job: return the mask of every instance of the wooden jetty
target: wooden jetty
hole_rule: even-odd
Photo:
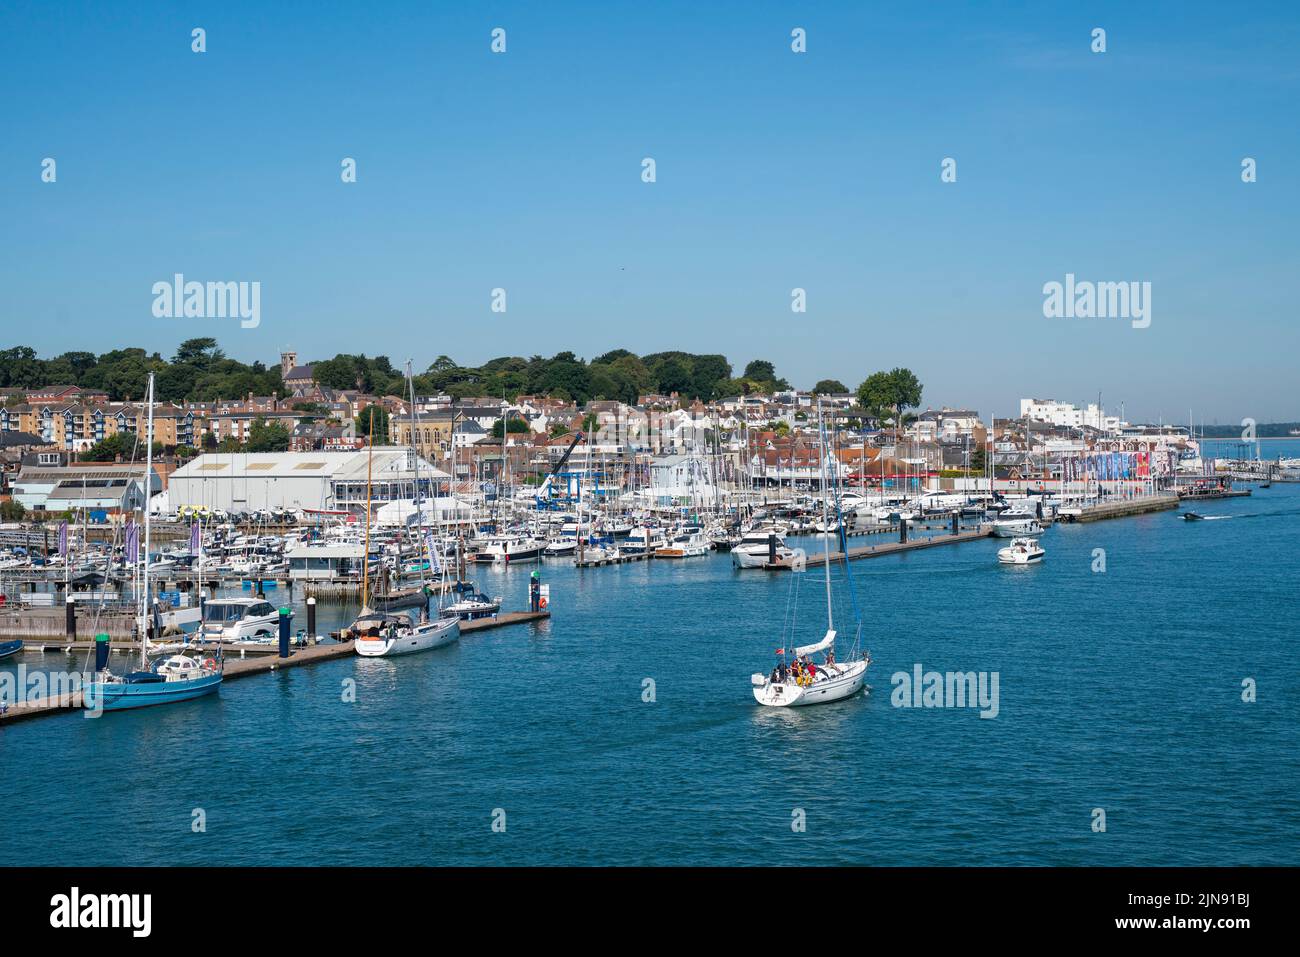
[[[982,526],[980,528],[911,539],[847,549],[847,556],[850,561],[888,555],[991,537],[991,528]],[[804,562],[805,567],[823,567],[828,557],[819,553],[806,555]],[[791,570],[796,564],[789,562],[766,563],[763,567],[768,570]],[[829,553],[829,561],[833,563],[844,561],[845,553],[837,550]]]
[[[223,673],[226,680],[277,671],[284,668],[299,667],[354,656],[354,643],[349,640],[294,647],[286,659],[274,654],[226,660]],[[81,692],[75,691],[13,704],[0,714],[0,727],[18,721],[57,714],[82,708]],[[506,626],[548,619],[550,611],[505,612],[496,616],[460,622],[462,635]]]

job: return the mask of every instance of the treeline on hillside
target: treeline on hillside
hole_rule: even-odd
[[[497,357],[478,367],[462,366],[444,354],[414,378],[419,394],[444,391],[456,397],[483,396],[514,398],[522,394],[545,394],[568,400],[616,399],[634,403],[641,394],[678,392],[683,398],[708,400],[726,396],[790,388],[787,381],[778,377],[771,361],[753,360],[738,377],[725,356],[672,351],[640,356],[620,348],[588,361],[564,351],[550,357]],[[89,352],[68,352],[50,359],[40,359],[31,347],[21,346],[0,351],[0,387],[38,388],[57,385],[73,385],[105,391],[113,401],[142,399],[149,371],[155,374],[158,401],[204,401],[248,395],[285,394],[279,367],[229,359],[211,337],[186,340],[171,359],[133,347],[99,355]],[[311,361],[316,382],[335,389],[355,389],[375,395],[405,395],[404,372],[386,356],[340,354]]]
[[[145,394],[148,372],[155,372],[155,394],[158,401],[209,401],[221,398],[237,398],[248,394],[265,395],[284,391],[279,366],[269,368],[260,362],[246,364],[226,357],[213,338],[197,338],[185,341],[170,359],[138,348],[119,349],[99,355],[83,351],[71,351],[50,359],[40,359],[30,347],[20,346],[0,351],[0,387],[37,388],[60,385],[72,385],[104,391],[113,401],[142,400]]]
[[[472,396],[503,397],[509,401],[525,394],[541,394],[582,403],[592,400],[619,400],[634,404],[640,395],[677,393],[684,398],[710,400],[727,395],[766,392],[790,387],[787,381],[776,376],[773,364],[762,359],[749,362],[741,376],[735,377],[726,356],[673,351],[641,356],[619,348],[588,361],[566,350],[549,358],[508,356],[494,358],[480,366],[463,366],[444,354],[413,378],[418,394],[444,392],[458,399]],[[375,394],[405,394],[402,370],[394,367],[386,356],[341,355],[311,363],[317,382],[335,388],[355,388]]]
[[[494,358],[478,367],[462,366],[444,354],[415,376],[415,389],[421,396],[443,391],[457,398],[480,396],[513,400],[523,394],[543,394],[567,401],[616,400],[634,404],[640,395],[677,393],[682,399],[708,401],[732,395],[765,394],[791,388],[769,360],[755,359],[737,376],[725,355],[668,351],[639,356],[626,349],[614,349],[588,361],[566,350],[549,358],[508,356]],[[185,340],[170,359],[139,349],[122,349],[96,356],[89,352],[69,352],[52,359],[40,359],[29,346],[0,351],[0,387],[37,388],[56,385],[74,385],[103,390],[114,400],[142,399],[149,370],[156,374],[156,395],[159,401],[206,401],[285,392],[279,367],[256,362],[247,364],[228,358],[211,337]],[[315,380],[323,386],[383,396],[407,394],[403,371],[386,356],[339,354],[332,358],[311,360]],[[910,369],[898,368],[871,374],[856,389],[857,402],[870,414],[890,420],[906,421],[906,409],[920,406],[922,386]],[[822,379],[813,391],[843,393],[850,389],[835,379]]]

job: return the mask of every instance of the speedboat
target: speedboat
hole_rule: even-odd
[[[630,555],[653,554],[667,543],[662,529],[649,526],[642,526],[637,528],[623,541],[618,543],[616,547],[620,555]]]
[[[1185,521],[1193,521],[1204,520],[1205,516],[1195,512],[1189,511],[1182,516]]]
[[[730,550],[733,563],[737,568],[761,568],[770,563],[777,564],[793,560],[798,552],[786,545],[783,532],[774,526],[765,526],[755,528],[744,534],[738,544]]]
[[[561,557],[573,555],[577,548],[577,542],[576,538],[568,537],[562,537],[549,542],[542,553],[547,557]]]
[[[204,606],[202,619],[198,632],[199,640],[231,642],[275,634],[278,630],[280,616],[277,608],[264,599],[225,598],[208,600]]]
[[[460,619],[456,617],[439,617],[426,622],[415,622],[407,615],[384,615],[379,622],[368,623],[367,633],[355,640],[354,648],[357,654],[364,657],[390,657],[430,650],[454,643],[460,636]]]
[[[1001,514],[997,519],[992,522],[992,532],[995,537],[1010,538],[1032,537],[1042,532],[1042,526],[1033,513],[1019,511],[1008,511]]]
[[[1026,565],[1040,562],[1045,555],[1045,551],[1039,544],[1036,538],[1014,538],[1010,545],[999,549],[997,555],[1000,563],[1013,565]]]
[[[711,548],[711,544],[700,528],[690,528],[675,536],[666,544],[659,547],[655,552],[655,558],[676,558],[699,557],[707,555]]]
[[[24,644],[22,639],[0,642],[0,660],[10,657],[22,651]]]
[[[508,563],[535,560],[539,558],[545,547],[544,542],[528,536],[501,536],[488,539],[482,549],[474,555],[475,562],[503,562]]]

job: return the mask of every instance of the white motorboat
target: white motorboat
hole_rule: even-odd
[[[667,543],[663,530],[657,527],[643,526],[636,529],[624,540],[617,544],[617,550],[622,555],[654,554]]]
[[[743,535],[740,542],[730,550],[733,564],[739,568],[761,568],[770,563],[775,564],[793,561],[800,552],[786,544],[782,531],[773,526],[763,526],[751,530]]]
[[[208,600],[204,605],[201,623],[198,630],[199,638],[205,641],[235,642],[260,636],[269,636],[278,633],[279,612],[277,608],[264,599],[225,598]]]
[[[992,522],[992,532],[995,537],[1008,538],[1019,538],[1036,536],[1042,532],[1042,526],[1034,514],[1020,511],[1008,511],[1002,513],[997,519]]]
[[[1045,555],[1045,551],[1034,538],[1014,538],[1010,545],[999,549],[997,555],[1000,563],[1012,565],[1024,565],[1033,564],[1041,561]]]
[[[542,553],[547,557],[564,557],[573,555],[577,548],[577,542],[576,538],[562,537],[548,543]]]
[[[707,555],[711,549],[711,544],[700,528],[687,529],[675,536],[667,543],[659,547],[655,552],[655,558],[678,558],[699,557]]]
[[[456,617],[443,617],[417,623],[405,615],[382,615],[382,621],[368,622],[367,634],[355,640],[354,649],[358,655],[365,657],[390,657],[430,650],[454,643],[460,636],[460,619]]]
[[[475,562],[502,562],[507,563],[537,560],[544,551],[545,543],[529,536],[500,536],[487,539],[482,549],[474,555]]]

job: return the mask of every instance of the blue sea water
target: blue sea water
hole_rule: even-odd
[[[797,599],[797,641],[816,641],[826,628],[821,576],[734,571],[726,556],[579,571],[566,564],[544,564],[554,615],[549,622],[470,634],[450,649],[390,661],[349,659],[228,682],[216,698],[90,720],[72,714],[0,728],[0,777],[7,793],[0,864],[241,864],[256,865],[635,864],[1106,865],[1295,864],[1300,854],[1300,756],[1297,567],[1300,485],[1276,485],[1244,499],[1199,503],[1197,510],[1224,519],[1189,523],[1170,513],[1048,530],[1041,567],[1000,568],[992,539],[857,562],[850,569],[871,654],[870,693],[838,704],[786,711],[756,707],[748,675],[771,668],[789,606]],[[999,713],[983,720],[976,709],[893,707],[891,675],[923,669],[999,673]],[[531,567],[475,570],[480,585],[522,608]],[[836,575],[838,628],[851,635],[851,602],[841,573]],[[347,611],[322,606],[322,624],[343,620]],[[1243,702],[1243,680],[1257,683],[1257,701]],[[206,832],[191,830],[195,808],[206,814]],[[342,700],[347,678],[356,680],[356,703]],[[1106,831],[1092,830],[1097,807],[1105,811]],[[491,828],[498,808],[506,815],[504,833]],[[642,700],[647,677],[654,681],[654,701]],[[791,829],[800,810],[807,829]]]

